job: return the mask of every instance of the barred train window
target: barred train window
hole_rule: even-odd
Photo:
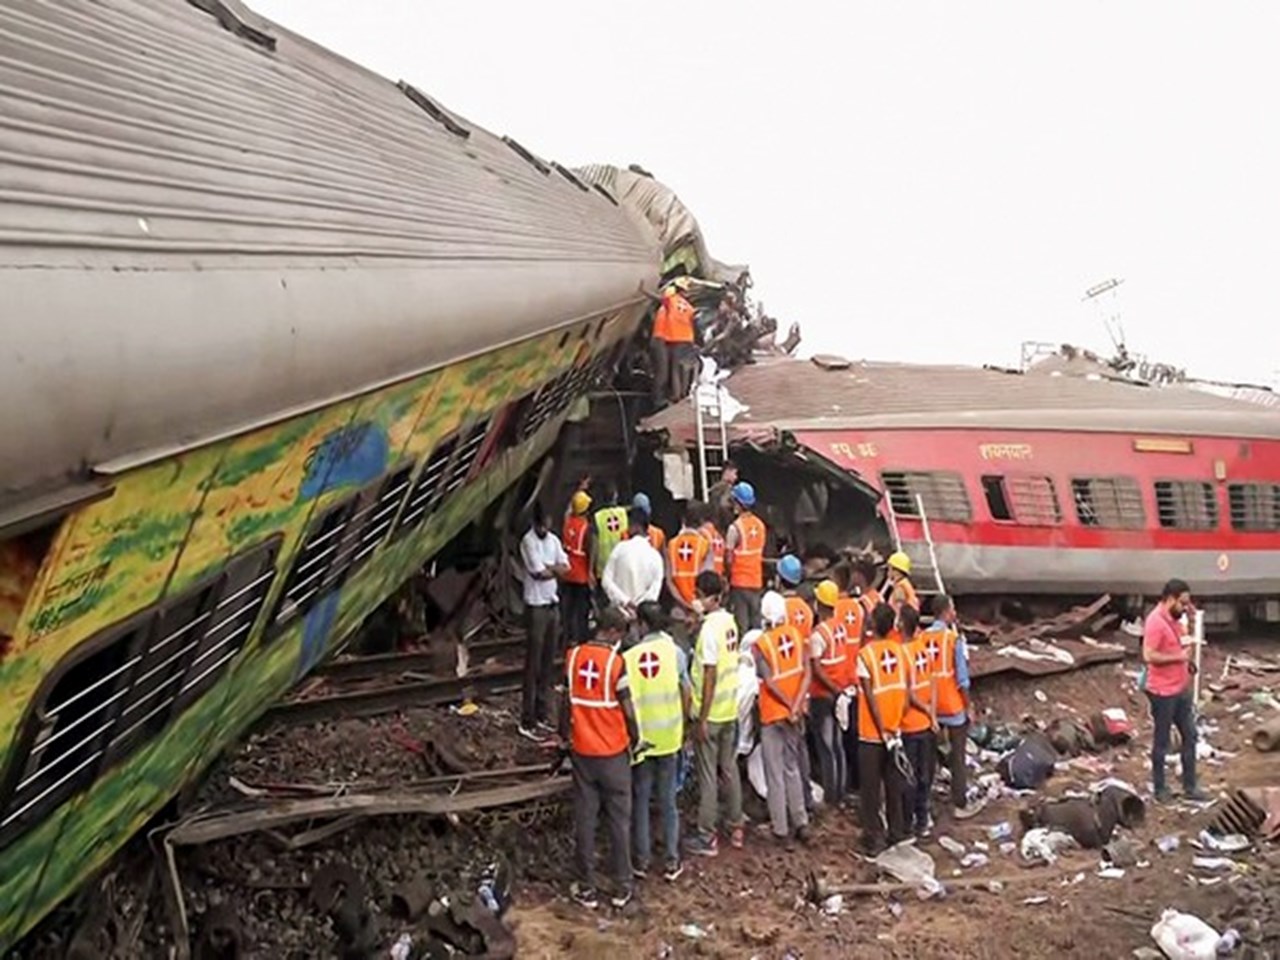
[[[397,528],[397,534],[403,533],[434,509],[443,495],[443,486],[442,482],[458,442],[458,435],[455,434],[437,445],[417,478]]]
[[[1156,481],[1155,486],[1156,502],[1160,526],[1167,529],[1204,530],[1215,529],[1218,525],[1218,506],[1212,485],[1206,482],[1194,481]]]
[[[1115,529],[1143,529],[1146,523],[1141,491],[1137,481],[1130,477],[1072,478],[1071,483],[1077,518],[1082,526]]]
[[[1232,528],[1238,531],[1253,532],[1272,532],[1280,530],[1280,484],[1256,483],[1239,483],[1228,485],[1228,497]]]
[[[961,474],[953,471],[883,471],[881,475],[882,484],[895,515],[914,517],[919,516],[917,495],[923,502],[927,520],[966,523],[972,520],[972,508]]]
[[[1061,524],[1062,514],[1053,479],[1045,476],[1011,475],[983,475],[981,481],[990,513],[994,520],[1029,525],[1049,526]]]
[[[0,787],[0,847],[91,783],[101,769],[126,758],[159,734],[177,716],[216,683],[245,644],[270,589],[279,542],[278,537],[234,559],[219,574],[85,642],[60,666],[25,720]]]

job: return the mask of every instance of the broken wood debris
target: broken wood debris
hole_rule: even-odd
[[[402,815],[444,816],[522,803],[556,796],[567,791],[571,782],[568,776],[556,776],[527,783],[451,794],[401,790],[372,794],[349,794],[341,796],[270,800],[250,809],[240,807],[197,814],[181,822],[167,833],[166,842],[171,847],[206,843],[251,832],[265,831],[299,822],[325,818],[368,817]]]

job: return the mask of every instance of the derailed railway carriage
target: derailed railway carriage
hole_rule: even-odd
[[[696,270],[701,238],[669,236],[611,192],[449,112],[416,89],[370,74],[226,0],[9,0],[0,6],[0,496],[0,953],[86,879],[254,718],[551,447],[572,401],[607,373],[640,322],[666,256]]]

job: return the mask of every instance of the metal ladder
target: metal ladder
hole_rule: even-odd
[[[706,384],[695,382],[690,398],[695,408],[695,418],[699,475],[701,499],[708,500],[710,487],[721,475],[728,452],[727,428],[724,417],[723,388],[718,384]],[[708,430],[712,431],[712,437],[708,437]]]
[[[923,499],[920,494],[915,494],[915,500],[928,552],[928,560],[936,587],[934,591],[917,588],[917,592],[928,595],[933,593],[945,594],[945,589],[937,557],[936,549]],[[884,496],[887,509],[890,531],[895,550],[903,551],[896,514],[891,493],[886,490]],[[913,572],[927,573],[922,569]],[[913,565],[917,564],[913,558]]]

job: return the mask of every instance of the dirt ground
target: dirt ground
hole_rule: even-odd
[[[388,913],[392,892],[407,881],[422,880],[436,895],[469,896],[490,863],[506,861],[515,876],[513,905],[506,916],[522,958],[789,958],[1114,958],[1151,945],[1149,928],[1166,907],[1195,913],[1221,930],[1235,924],[1249,941],[1235,957],[1280,957],[1280,846],[1237,854],[1240,870],[1215,880],[1213,872],[1192,867],[1192,841],[1216,812],[1179,804],[1147,807],[1146,823],[1127,835],[1138,845],[1140,861],[1117,880],[1099,876],[1100,855],[1091,851],[1068,852],[1055,866],[1026,867],[987,835],[990,827],[1007,820],[1019,836],[1018,810],[1029,798],[1001,797],[970,821],[953,822],[943,813],[932,838],[919,845],[935,859],[941,882],[983,880],[982,885],[951,887],[941,899],[920,900],[914,892],[848,896],[835,916],[806,901],[806,879],[811,871],[831,886],[878,881],[875,868],[854,853],[858,831],[853,813],[839,809],[822,813],[809,846],[787,852],[754,828],[745,849],[690,861],[677,883],[650,877],[626,911],[580,909],[566,898],[571,871],[570,811],[548,802],[513,815],[484,815],[448,821],[403,817],[363,821],[334,838],[295,851],[282,847],[279,837],[255,834],[180,851],[178,864],[188,911],[197,918],[217,903],[239,916],[248,946],[242,957],[282,959],[339,957],[334,930],[309,899],[310,879],[327,864],[348,863],[366,886],[377,946],[367,957],[386,957],[400,932],[421,933]],[[473,717],[445,708],[425,708],[387,717],[288,727],[257,733],[212,772],[199,800],[215,804],[235,797],[230,778],[247,783],[345,783],[350,789],[409,782],[430,774],[418,746],[437,741],[473,768],[548,762],[552,756],[515,736],[514,696],[487,701]],[[1013,726],[1089,715],[1102,707],[1123,707],[1138,729],[1133,744],[1062,764],[1040,795],[1054,798],[1114,775],[1147,794],[1150,731],[1145,702],[1135,690],[1136,659],[1035,679],[1006,675],[978,681],[974,704],[984,722]],[[1253,699],[1269,689],[1280,695],[1280,672],[1235,670],[1202,711],[1213,747],[1237,755],[1200,763],[1200,782],[1217,796],[1234,787],[1280,784],[1280,753],[1259,754],[1247,742],[1258,721],[1276,709]],[[1280,647],[1273,640],[1214,644],[1205,656],[1204,681],[1219,683],[1226,655],[1250,654],[1280,665]],[[135,957],[169,957],[163,904],[153,892]],[[984,843],[989,865],[965,870],[937,840],[948,835],[974,852]],[[1180,839],[1177,851],[1160,853],[1153,840],[1172,834]]]

